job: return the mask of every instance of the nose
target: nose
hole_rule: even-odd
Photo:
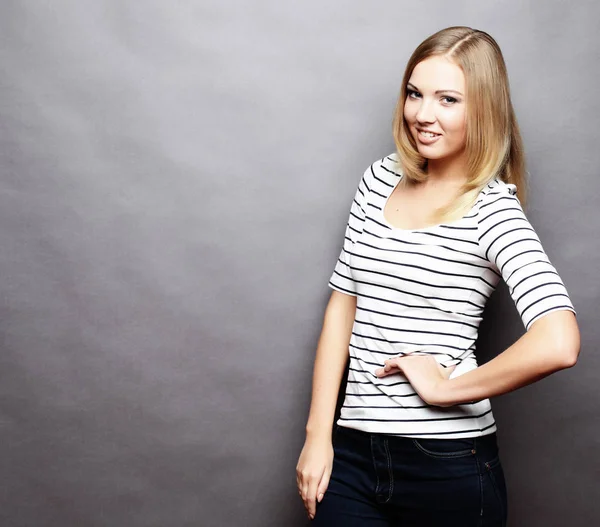
[[[418,109],[416,116],[416,120],[420,123],[431,123],[435,121],[434,108],[432,101],[428,101],[424,98],[423,98]]]

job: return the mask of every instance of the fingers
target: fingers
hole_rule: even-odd
[[[389,359],[384,362],[384,367],[379,369],[375,370],[375,375],[381,378],[391,374],[397,373],[401,369],[398,363],[398,359],[396,358],[394,359]]]
[[[317,502],[321,502],[328,487],[329,481],[331,474],[330,470],[329,472],[327,469],[324,473],[320,483],[319,484],[317,490]]]
[[[300,472],[297,476],[297,481],[299,492],[310,519],[313,520],[316,513],[316,504],[317,494],[324,494],[327,484],[325,482],[325,488],[321,485],[324,473],[321,475],[311,474],[308,471],[304,472]],[[327,482],[329,478],[329,475],[327,475]],[[319,501],[323,498],[321,497]]]
[[[394,369],[401,369],[402,360],[407,358],[411,356],[411,354],[407,353],[399,356],[384,360],[384,369],[387,373]]]
[[[314,517],[316,512],[316,501],[318,482],[316,478],[311,478],[308,486],[308,490],[307,497],[305,501],[305,505],[308,513],[311,520],[315,518]]]

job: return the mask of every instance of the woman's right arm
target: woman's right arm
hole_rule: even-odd
[[[383,163],[383,159],[374,163],[364,171],[351,204],[342,247],[334,269],[328,284],[333,290],[325,312],[321,335],[318,343],[314,365],[311,404],[306,429],[306,439],[296,467],[298,489],[310,517],[313,518],[316,512],[316,499],[320,502],[328,486],[333,463],[332,430],[336,404],[342,378],[349,356],[348,349],[356,312],[356,302],[357,288],[352,273],[350,258],[358,238],[362,231],[366,217],[366,208],[376,165]]]
[[[333,290],[325,312],[322,331],[318,343],[314,365],[311,404],[306,429],[306,440],[296,468],[298,488],[310,518],[314,517],[316,509],[316,498],[320,501],[328,486],[333,462],[332,431],[336,404],[342,377],[348,360],[348,348],[356,310],[356,297]]]

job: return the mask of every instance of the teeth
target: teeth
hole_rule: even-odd
[[[421,134],[427,137],[433,138],[440,134],[435,134],[430,132],[420,131]]]

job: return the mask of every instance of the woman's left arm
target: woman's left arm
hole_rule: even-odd
[[[438,404],[451,405],[478,400],[512,391],[536,381],[562,369],[571,367],[577,362],[580,346],[580,337],[573,306],[563,282],[548,257],[534,229],[525,215],[517,196],[515,184],[500,184],[495,191],[489,193],[480,207],[478,218],[478,240],[481,254],[500,271],[526,328],[526,333],[511,346],[486,364],[443,383]]]
[[[475,369],[454,378],[441,381],[428,398],[432,399],[427,403],[440,406],[449,406],[488,398],[512,391],[541,379],[557,371],[571,367],[576,364],[580,350],[580,335],[575,315],[570,311],[562,310],[549,313],[533,323],[528,331],[511,346],[493,359]]]
[[[444,368],[430,355],[407,355],[385,361],[384,366],[375,372],[379,378],[402,371],[422,399],[430,405],[445,407],[481,400],[507,393],[532,383],[560,370],[572,367],[576,364],[580,349],[580,335],[575,315],[571,311],[561,310],[549,313],[535,321],[527,332],[510,347],[490,361],[457,377],[451,378],[453,367]]]

